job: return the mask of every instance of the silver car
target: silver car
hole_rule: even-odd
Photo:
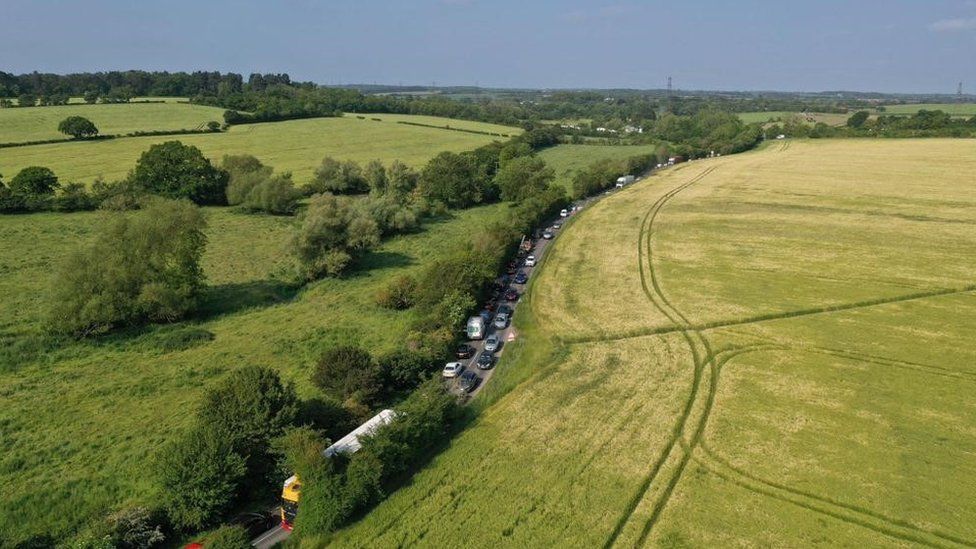
[[[508,319],[509,321],[508,315],[503,313],[498,313],[495,317],[493,324],[496,329],[502,330],[506,328],[508,324]]]
[[[485,341],[484,350],[492,353],[496,352],[499,348],[500,344],[500,338],[495,334],[491,334]]]

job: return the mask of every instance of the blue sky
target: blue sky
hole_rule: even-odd
[[[270,1],[225,0],[107,1],[4,0],[0,16],[0,70],[19,73],[35,70],[60,73],[135,68],[154,70],[214,70],[243,72],[287,72],[295,79],[327,83],[397,83],[515,87],[611,87],[662,88],[670,74],[678,88],[741,90],[851,90],[897,92],[953,92],[960,79],[969,93],[976,93],[976,0],[718,1],[559,1],[461,0],[339,1],[290,0]]]

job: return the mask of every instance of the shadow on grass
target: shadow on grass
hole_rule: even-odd
[[[368,252],[356,263],[355,268],[349,272],[349,277],[354,277],[368,275],[373,271],[379,270],[400,268],[412,265],[415,261],[410,256],[396,252],[384,251]]]
[[[207,287],[203,293],[198,310],[192,316],[193,320],[201,321],[251,308],[262,307],[273,305],[291,300],[300,291],[300,286],[277,280],[261,280],[242,283],[228,284]]]

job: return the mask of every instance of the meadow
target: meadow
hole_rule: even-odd
[[[44,107],[0,109],[0,143],[10,143],[69,138],[58,131],[58,123],[70,116],[81,116],[89,119],[95,124],[101,135],[116,135],[142,131],[163,131],[187,129],[200,129],[209,121],[223,122],[223,109],[206,106],[171,102],[161,103],[143,103],[48,106]],[[1,156],[6,156],[10,151],[5,151]]]
[[[514,322],[521,336],[506,353],[479,407],[481,415],[420,473],[358,523],[328,538],[307,542],[338,547],[425,546],[519,547],[884,546],[966,547],[976,545],[976,405],[970,397],[976,381],[976,280],[972,243],[976,234],[976,187],[961,183],[976,167],[972,140],[833,140],[777,142],[751,153],[688,163],[661,172],[582,211],[567,224],[532,283]]]
[[[98,176],[110,181],[123,178],[134,166],[140,155],[153,144],[175,139],[197,147],[216,163],[226,154],[252,154],[279,171],[291,171],[299,184],[307,182],[324,156],[363,162],[378,159],[388,162],[397,159],[415,167],[422,167],[430,158],[443,151],[461,152],[505,138],[473,133],[401,124],[395,121],[413,119],[405,115],[383,115],[387,120],[377,122],[368,117],[364,120],[353,117],[321,118],[232,126],[227,132],[173,136],[131,137],[100,141],[59,143],[3,149],[0,153],[0,172],[9,178],[25,167],[35,165],[50,167],[63,181],[92,183]],[[417,117],[421,123],[444,126],[464,124],[454,120],[431,117]],[[122,106],[133,110],[151,108],[151,104]],[[476,123],[474,127],[505,128]],[[31,110],[42,111],[50,107],[39,107]],[[517,133],[517,129],[509,128],[507,133]],[[7,140],[1,129],[0,140]]]
[[[499,204],[462,211],[427,223],[421,232],[391,238],[365,257],[347,278],[323,280],[297,292],[284,282],[291,263],[287,249],[294,219],[242,214],[227,208],[208,208],[208,243],[203,262],[209,286],[199,315],[185,322],[143,328],[87,342],[49,344],[38,338],[50,274],[64,254],[88,241],[101,221],[101,213],[48,213],[0,217],[0,320],[0,402],[0,486],[0,540],[14,541],[45,532],[59,539],[122,505],[153,502],[156,496],[151,458],[156,449],[187,427],[203,390],[246,363],[273,367],[305,397],[319,394],[308,380],[315,360],[325,348],[342,343],[360,345],[378,354],[400,348],[416,313],[385,310],[374,303],[375,293],[393,277],[416,271],[477,235],[487,224],[504,216],[507,206]]]
[[[634,156],[654,153],[657,147],[653,145],[596,145],[562,144],[542,150],[539,155],[554,171],[556,175],[555,183],[571,192],[573,177],[580,171],[597,161],[605,159],[616,160],[622,160]]]

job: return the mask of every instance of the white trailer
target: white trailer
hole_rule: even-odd
[[[474,316],[469,318],[466,328],[466,334],[469,339],[478,340],[483,339],[486,334],[485,320],[480,316]]]
[[[628,184],[632,183],[636,180],[634,175],[626,175],[617,178],[616,183],[616,187],[623,187]]]

